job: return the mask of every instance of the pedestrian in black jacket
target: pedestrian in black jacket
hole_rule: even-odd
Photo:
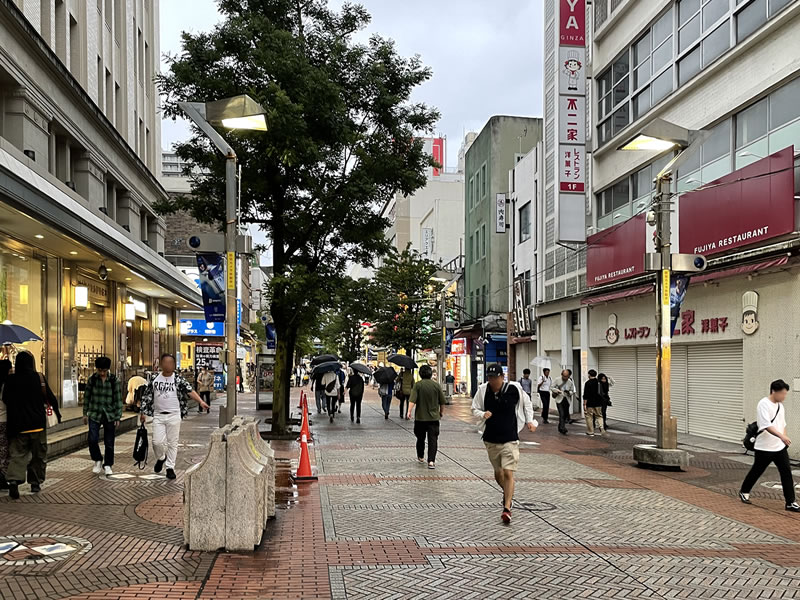
[[[594,419],[599,419],[599,431],[601,435],[605,435],[605,426],[603,420],[602,413],[603,399],[600,390],[600,385],[597,376],[597,372],[593,369],[588,371],[589,378],[584,385],[583,401],[585,418],[587,431],[585,432],[589,436],[595,436]]]
[[[36,371],[34,357],[29,351],[19,352],[16,358],[14,373],[7,377],[3,391],[3,400],[7,406],[10,462],[6,476],[9,484],[9,496],[13,499],[19,499],[18,486],[25,482],[26,476],[32,492],[39,492],[46,476],[47,432],[46,404],[50,406],[61,423],[61,417],[57,400],[50,389],[44,376]]]

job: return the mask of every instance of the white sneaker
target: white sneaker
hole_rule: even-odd
[[[104,474],[107,476],[109,476],[113,474],[112,467],[110,466],[105,466],[104,469]]]
[[[103,468],[102,461],[95,461],[92,471],[95,474],[99,474],[103,472]]]

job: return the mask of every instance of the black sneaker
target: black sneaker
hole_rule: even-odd
[[[361,424],[361,422],[360,418],[358,419],[357,419],[356,423],[359,424]]]
[[[330,423],[333,423],[334,419],[334,416],[332,415],[330,415],[329,420]]]
[[[742,492],[739,492],[738,496],[742,503],[749,504],[753,504],[750,500],[750,494],[748,493],[746,494]]]
[[[162,470],[163,466],[165,462],[165,459],[161,459],[157,460],[154,466],[154,472],[159,474]]]
[[[385,420],[388,420],[389,419],[389,415],[387,414],[385,414]]]
[[[31,484],[31,492],[34,493],[38,493],[41,491],[41,487],[40,484],[36,483],[35,484]]]
[[[19,499],[20,497],[18,485],[17,483],[9,483],[9,497],[13,499]]]
[[[785,510],[792,512],[800,512],[800,506],[796,501],[792,503],[785,506]]]
[[[172,480],[176,479],[176,475],[173,469],[167,467],[166,472],[166,478]]]

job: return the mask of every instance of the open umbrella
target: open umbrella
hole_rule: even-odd
[[[372,371],[367,365],[357,362],[353,362],[355,363],[350,363],[349,367],[355,371],[367,375],[372,375]]]
[[[417,365],[416,361],[411,357],[407,355],[397,354],[392,354],[388,359],[388,361],[407,369],[416,369]]]
[[[338,361],[329,361],[319,364],[317,364],[312,371],[312,376],[323,373],[335,371],[342,367]]]
[[[333,354],[324,354],[316,357],[311,361],[311,366],[314,366],[328,362],[334,361],[338,361],[339,357]]]
[[[552,362],[550,357],[542,356],[538,356],[531,360],[530,364],[537,367],[551,369],[552,367]]]
[[[375,371],[374,375],[375,381],[379,384],[392,384],[397,377],[397,372],[393,368],[389,367],[383,367]]]
[[[7,322],[3,323],[0,323],[0,345],[11,344],[17,344],[34,341],[41,341],[40,337],[25,327]]]

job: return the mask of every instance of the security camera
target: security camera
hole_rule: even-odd
[[[190,247],[195,248],[195,249],[200,247],[202,243],[202,240],[197,236],[191,236],[189,239],[188,243]]]
[[[102,281],[106,281],[108,278],[108,270],[102,262],[97,271],[99,277]]]
[[[646,213],[646,218],[647,224],[651,226],[655,226],[657,221],[656,212],[651,210]]]

